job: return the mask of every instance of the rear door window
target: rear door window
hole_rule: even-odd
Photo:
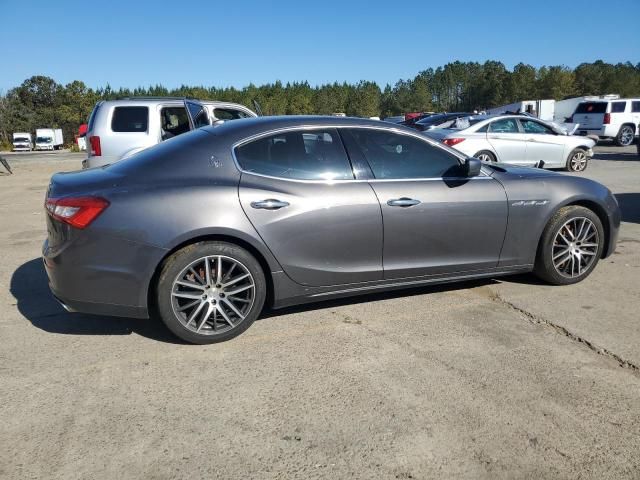
[[[148,107],[134,106],[128,107],[117,107],[114,109],[111,126],[113,132],[146,132],[148,128],[148,118],[149,112]]]
[[[582,102],[577,106],[575,113],[580,114],[605,114],[607,107],[607,102]]]
[[[620,113],[625,111],[626,106],[626,102],[612,102],[611,111],[611,113]]]
[[[236,158],[243,171],[280,178],[303,180],[350,180],[354,178],[352,168],[337,131],[333,129],[320,129],[285,132],[261,138],[236,148]]]
[[[496,133],[520,133],[515,119],[511,118],[497,120],[489,124],[489,132]]]
[[[161,127],[162,141],[190,131],[189,121],[185,107],[163,107],[160,112],[161,122]]]
[[[632,111],[633,113],[637,113],[640,112],[640,101],[633,101],[632,104]]]

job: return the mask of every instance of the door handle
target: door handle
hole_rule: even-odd
[[[278,209],[289,206],[289,203],[285,201],[281,201],[276,199],[266,199],[264,200],[251,202],[251,207],[255,209],[277,210]]]
[[[387,205],[389,206],[396,207],[410,207],[422,203],[418,200],[405,197],[401,197],[403,198],[396,199],[392,199],[387,201]]]

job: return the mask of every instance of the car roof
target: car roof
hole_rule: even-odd
[[[218,125],[207,126],[200,129],[215,135],[223,135],[231,139],[244,139],[267,132],[291,128],[310,128],[373,127],[389,130],[401,131],[416,135],[417,133],[414,129],[398,124],[365,118],[324,116],[320,115],[285,115],[283,116],[267,116],[238,119]]]
[[[243,105],[231,102],[212,100],[203,100],[180,97],[127,97],[129,98],[124,98],[109,100],[103,100],[99,103],[103,106],[145,106],[163,104],[169,104],[182,105],[185,100],[192,100],[207,105],[228,105],[239,106],[246,109],[247,107]]]

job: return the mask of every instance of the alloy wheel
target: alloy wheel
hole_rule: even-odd
[[[582,171],[586,168],[588,159],[586,154],[583,150],[579,150],[574,153],[571,158],[570,161],[571,170],[578,172]]]
[[[484,162],[492,162],[493,160],[493,158],[487,153],[482,153],[477,156],[477,158],[480,160]]]
[[[598,231],[594,223],[589,219],[585,217],[574,217],[563,224],[563,225],[558,231],[553,241],[552,252],[553,263],[554,267],[559,274],[568,278],[575,278],[584,274],[591,266],[596,259],[599,247],[599,238]]]
[[[253,307],[255,296],[255,281],[247,267],[237,260],[227,256],[217,255],[201,258],[191,263],[179,273],[172,284],[171,295],[171,302],[174,314],[183,326],[192,332],[203,335],[216,335],[226,332],[239,325],[247,316]]]
[[[629,126],[623,126],[621,129],[619,139],[619,143],[623,146],[627,146],[632,144],[633,143],[634,135],[634,129]]]

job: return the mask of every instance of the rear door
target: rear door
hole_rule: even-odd
[[[549,127],[533,119],[520,119],[519,121],[526,136],[527,145],[526,156],[528,162],[533,163],[544,161],[546,166],[563,166],[565,157],[565,144],[566,136],[557,134]]]
[[[631,110],[632,120],[634,124],[636,128],[635,132],[637,136],[639,132],[640,122],[640,100],[635,100],[631,102]]]
[[[574,123],[579,123],[578,132],[586,134],[586,130],[600,130],[603,124],[604,119],[604,115],[607,111],[608,102],[598,101],[591,101],[587,102],[583,102],[578,105],[572,119]]]
[[[287,130],[283,132],[269,134],[236,147],[235,155],[242,172],[239,190],[240,201],[244,211],[265,243],[280,263],[288,276],[300,285],[323,286],[362,282],[382,279],[382,218],[377,198],[368,183],[355,180],[353,170],[337,130],[328,128]]]
[[[521,130],[516,118],[499,118],[490,123],[487,132],[487,139],[497,154],[499,162],[524,165],[532,163],[527,158],[526,153],[527,147],[526,136]]]

